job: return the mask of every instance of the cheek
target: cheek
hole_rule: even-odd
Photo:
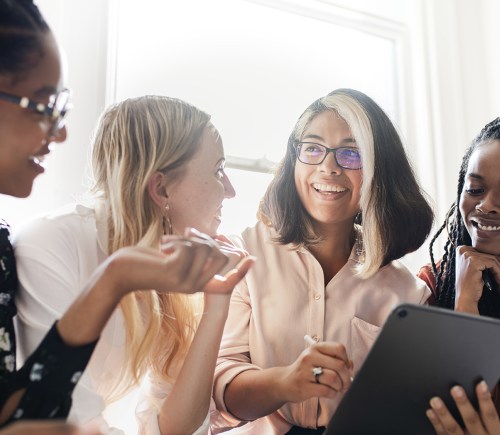
[[[302,166],[303,165],[296,165],[294,172],[294,180],[296,189],[301,200],[303,200],[304,196],[307,186],[307,177],[308,175]]]
[[[470,198],[466,198],[463,194],[460,196],[459,205],[459,210],[461,215],[464,220],[464,221],[467,226],[467,221],[466,219],[468,214],[473,210],[475,205],[473,200]]]

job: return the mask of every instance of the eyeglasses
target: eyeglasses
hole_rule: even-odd
[[[358,148],[352,147],[348,147],[328,148],[319,144],[311,142],[298,142],[295,146],[297,157],[300,162],[310,165],[320,165],[331,151],[338,166],[344,169],[358,170],[362,168],[361,156]]]
[[[0,91],[0,99],[16,104],[22,108],[31,110],[47,117],[50,123],[49,135],[53,136],[64,127],[65,121],[65,117],[71,108],[70,99],[71,91],[68,89],[64,89],[51,96],[50,97],[49,103],[45,104],[30,100],[26,97],[21,97]]]

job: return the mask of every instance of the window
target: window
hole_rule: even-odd
[[[298,117],[313,100],[338,87],[350,87],[363,91],[375,99],[397,123],[402,124],[399,109],[397,39],[389,21],[388,28],[360,13],[355,13],[317,1],[279,1],[260,3],[244,0],[199,0],[165,1],[145,0],[139,4],[133,0],[121,0],[117,5],[115,47],[113,53],[114,71],[108,103],[143,94],[162,94],[187,100],[211,114],[213,123],[221,132],[228,160],[228,172],[237,192],[236,198],[225,202],[221,231],[235,233],[254,222],[258,204],[272,176],[261,171],[277,162],[284,154],[288,137]]]

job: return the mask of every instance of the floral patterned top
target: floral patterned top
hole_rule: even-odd
[[[94,349],[96,342],[76,347],[66,345],[60,336],[54,324],[40,344],[20,370],[16,371],[16,345],[14,325],[13,320],[17,312],[14,299],[18,285],[16,267],[14,254],[10,239],[9,227],[6,222],[0,219],[0,409],[4,406],[5,402],[15,390],[25,389],[25,393],[8,421],[4,423],[2,427],[14,421],[24,419],[65,419],[70,411],[72,401],[71,395],[76,384],[87,364]]]

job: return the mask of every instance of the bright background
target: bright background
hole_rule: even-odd
[[[48,162],[48,172],[37,180],[32,197],[22,200],[0,196],[0,214],[15,227],[25,219],[77,199],[86,189],[89,140],[99,115],[109,103],[144,94],[163,94],[187,100],[210,113],[223,138],[228,160],[228,171],[238,195],[224,204],[223,232],[236,233],[254,222],[258,202],[271,178],[264,171],[280,159],[295,121],[309,103],[337,87],[353,87],[370,95],[385,109],[400,131],[419,178],[433,201],[439,223],[454,198],[459,162],[465,148],[484,124],[500,114],[500,58],[498,54],[500,3],[496,0],[143,0],[38,0],[38,4],[54,30],[66,54],[68,66],[68,86],[74,90],[74,109],[68,121],[69,139],[64,145],[56,146]],[[413,272],[429,260],[426,243],[420,250],[404,259]],[[119,420],[129,413],[116,412]]]

